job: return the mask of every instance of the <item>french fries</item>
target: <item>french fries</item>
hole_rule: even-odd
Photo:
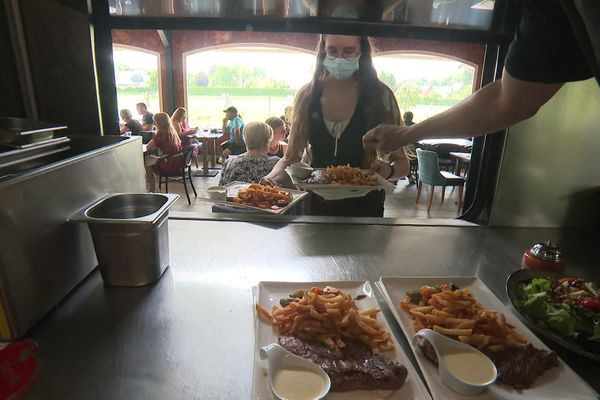
[[[284,207],[288,205],[292,202],[293,198],[291,194],[269,186],[255,183],[252,183],[249,187],[242,189],[238,192],[237,196],[232,199],[234,203],[252,206],[267,209]]]
[[[363,173],[359,168],[353,168],[348,165],[344,166],[330,166],[325,169],[325,176],[329,184],[336,184],[359,185],[364,186],[373,185],[377,185],[377,180],[375,176]]]
[[[468,289],[451,290],[447,287],[445,290],[422,297],[418,304],[411,303],[411,297],[407,296],[399,306],[408,313],[413,320],[413,328],[415,332],[427,328],[471,345],[483,351],[498,352],[505,350],[506,348],[519,346],[528,342],[506,320],[504,314],[491,310],[485,310],[482,305],[475,300]]]
[[[258,317],[277,327],[279,334],[295,336],[304,340],[310,340],[322,342],[330,348],[342,348],[346,346],[345,340],[359,340],[371,348],[383,351],[389,351],[395,349],[390,333],[382,328],[377,321],[377,315],[381,310],[374,308],[359,310],[351,295],[330,287],[324,288],[313,288],[305,292],[301,299],[292,302],[282,308],[273,305],[271,314],[257,303],[256,308]]]

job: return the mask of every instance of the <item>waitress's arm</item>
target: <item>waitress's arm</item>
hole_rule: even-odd
[[[273,168],[271,172],[263,178],[263,182],[269,184],[276,184],[286,186],[288,186],[292,184],[291,180],[285,169],[292,164],[300,161],[305,148],[307,147],[306,141],[297,137],[297,136],[292,133],[286,152],[283,158],[281,158]]]

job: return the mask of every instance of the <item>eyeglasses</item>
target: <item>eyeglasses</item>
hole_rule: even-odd
[[[352,60],[360,55],[360,50],[356,48],[349,47],[344,49],[340,52],[337,48],[331,47],[326,49],[325,53],[326,57],[333,60],[341,57],[347,60]]]

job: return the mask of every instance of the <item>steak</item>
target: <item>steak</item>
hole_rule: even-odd
[[[526,389],[530,387],[533,382],[547,370],[559,365],[557,355],[554,351],[543,350],[535,348],[532,344],[527,344],[522,346],[508,348],[504,351],[496,353],[487,353],[497,367],[499,374],[498,380],[502,383],[509,385],[516,389]]]
[[[355,341],[347,341],[345,348],[331,349],[319,342],[306,341],[292,336],[279,336],[279,342],[282,347],[294,354],[310,360],[321,366],[331,379],[331,391],[342,392],[356,390],[373,390],[377,389],[394,390],[401,388],[407,378],[407,369],[396,362],[373,352],[363,343]]]
[[[498,382],[505,384],[519,390],[529,388],[533,382],[547,370],[559,365],[556,353],[552,351],[537,349],[531,343],[520,346],[507,348],[499,352],[484,352],[492,360],[498,371]],[[422,352],[432,361],[437,364],[437,356],[433,347],[427,340],[420,338],[417,342]]]

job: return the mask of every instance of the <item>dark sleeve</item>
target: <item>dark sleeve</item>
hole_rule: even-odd
[[[126,123],[127,128],[133,133],[139,133],[143,129],[140,123],[134,120],[131,120]]]
[[[582,53],[564,10],[558,0],[529,0],[526,5],[523,17],[518,27],[513,41],[510,46],[506,60],[505,67],[509,74],[521,80],[546,83],[559,83],[589,79],[592,74]]]
[[[144,125],[148,125],[153,124],[153,114],[151,113],[147,113],[147,114],[143,116],[143,123]]]

